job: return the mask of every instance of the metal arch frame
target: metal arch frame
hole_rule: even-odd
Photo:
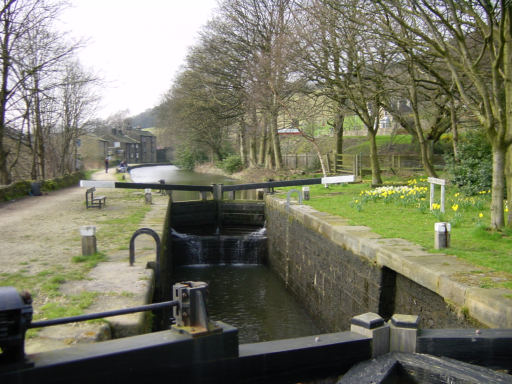
[[[155,277],[155,281],[157,288],[160,283],[160,258],[161,244],[159,236],[153,229],[149,228],[141,228],[136,230],[132,236],[130,240],[129,251],[129,258],[130,266],[133,266],[135,259],[135,240],[139,235],[143,234],[147,234],[153,237],[156,243]]]

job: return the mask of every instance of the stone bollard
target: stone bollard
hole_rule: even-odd
[[[152,204],[152,196],[151,189],[145,189],[145,203],[148,204]]]
[[[302,186],[303,199],[306,200],[310,200],[310,188],[306,186],[304,186],[303,188]]]
[[[264,189],[260,189],[262,188],[256,190],[257,197],[257,200],[263,200],[264,198]]]
[[[390,321],[390,352],[416,353],[416,344],[419,320],[419,316],[413,315],[394,314]]]
[[[351,319],[351,326],[350,331],[356,333],[372,338],[372,357],[376,357],[385,354],[389,352],[389,325],[385,323],[384,319],[375,313],[369,312],[364,314],[356,316]]]
[[[449,248],[450,246],[450,237],[451,227],[450,223],[445,222],[441,222],[439,223],[435,223],[435,249]]]
[[[95,235],[96,227],[94,226],[81,226],[80,230],[82,245],[82,256],[89,256],[97,253],[96,239]]]

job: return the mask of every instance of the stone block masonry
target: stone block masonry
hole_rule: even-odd
[[[346,330],[351,318],[359,313],[374,312],[388,320],[394,312],[420,316],[420,328],[483,327],[512,328],[512,292],[493,289],[482,289],[456,281],[456,274],[471,272],[475,267],[453,256],[427,253],[423,248],[402,239],[384,239],[366,227],[348,225],[347,220],[326,213],[318,212],[308,206],[295,204],[286,209],[286,201],[267,195],[265,211],[269,251],[268,260],[270,266],[282,279],[286,285],[304,304],[306,308],[326,331]]]

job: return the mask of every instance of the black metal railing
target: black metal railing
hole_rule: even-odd
[[[121,315],[154,310],[170,307],[179,306],[179,301],[175,300],[173,301],[169,301],[150,304],[134,307],[89,314],[86,314],[69,317],[46,320],[39,321],[30,323],[29,328],[36,328],[79,322]]]

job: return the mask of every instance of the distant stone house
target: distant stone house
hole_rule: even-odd
[[[104,159],[109,156],[112,166],[124,160],[130,163],[151,163],[156,162],[156,137],[149,132],[138,129],[130,129],[125,132],[121,130],[113,129],[109,132],[104,134],[96,134],[88,133],[80,138],[81,144],[78,151],[82,162],[85,168],[101,168],[104,163]]]
[[[157,155],[156,136],[151,133],[151,132],[140,129],[132,129],[134,128],[126,130],[126,136],[136,141],[139,145],[139,152],[138,150],[139,158],[138,162],[143,163],[153,163],[157,161]]]
[[[88,133],[81,136],[78,142],[78,148],[77,148],[79,160],[81,162],[81,166],[87,169],[95,168],[99,168],[103,167],[105,157],[108,156],[108,151],[109,141],[93,133]]]

